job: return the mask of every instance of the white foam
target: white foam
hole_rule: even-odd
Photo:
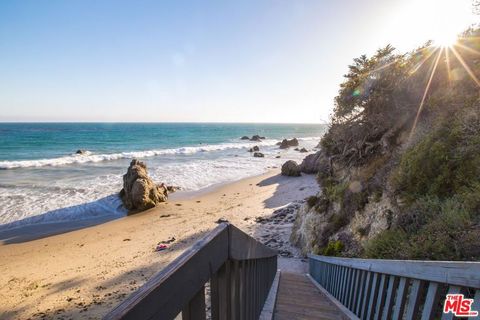
[[[150,157],[162,155],[170,155],[193,154],[199,152],[205,152],[218,151],[230,149],[237,149],[250,148],[255,142],[249,142],[247,143],[227,143],[199,146],[184,147],[178,148],[153,150],[125,152],[108,154],[95,154],[91,152],[88,152],[84,154],[75,154],[56,158],[48,159],[25,160],[11,161],[0,161],[0,169],[8,169],[33,167],[56,166],[72,164],[80,164],[92,162],[112,161],[113,160]],[[263,140],[261,145],[270,146],[278,142],[278,140]]]
[[[87,179],[83,175],[59,177],[55,180],[38,180],[37,184],[17,186],[10,183],[0,184],[0,229],[11,228],[23,225],[64,221],[75,221],[99,217],[107,215],[124,215],[126,211],[122,206],[121,201],[117,195],[122,187],[122,175],[125,171],[122,164],[113,174],[111,166],[89,167],[88,172],[93,175]],[[275,145],[278,140],[267,140],[260,143],[256,142],[240,143],[230,143],[142,152],[133,152],[118,154],[125,158],[153,156],[157,154],[182,154],[225,150],[224,152],[200,155],[179,161],[174,160],[165,161],[160,157],[147,160],[150,175],[156,183],[162,182],[172,185],[180,186],[182,190],[195,191],[220,183],[224,183],[264,173],[274,166],[278,167],[289,159],[300,161],[307,155],[291,149],[281,150]],[[261,152],[265,154],[265,158],[254,158],[250,152],[235,150],[249,148],[256,144],[260,146]],[[319,139],[301,139],[301,146],[311,150],[316,144]],[[75,158],[90,158],[96,156],[92,154],[87,156],[79,155],[71,156]],[[98,175],[93,171],[98,169]],[[274,157],[281,155],[279,159]],[[24,174],[29,176],[28,171]]]

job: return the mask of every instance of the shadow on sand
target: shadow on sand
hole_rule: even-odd
[[[301,200],[308,196],[316,194],[318,191],[318,186],[315,180],[315,176],[302,174],[300,177],[289,177],[279,174],[265,179],[256,185],[260,187],[268,186],[276,184],[277,186],[272,196],[264,201],[265,207],[270,209],[284,206],[294,201]]]
[[[94,282],[96,287],[87,289],[89,297],[85,298],[73,293],[63,296],[64,303],[57,307],[40,311],[31,315],[33,319],[76,319],[82,317],[90,319],[96,319],[102,317],[141,286],[149,279],[168,265],[172,261],[161,259],[150,263],[132,267],[127,267],[126,270],[117,276]],[[80,287],[82,291],[75,291],[79,294],[87,288],[81,287],[92,283],[92,278],[86,278],[73,275],[70,279],[50,285],[45,293],[43,294],[42,299],[48,299],[51,297],[58,297],[59,293],[65,292],[67,290]],[[211,230],[199,232],[181,240],[171,244],[168,251],[173,252],[182,252],[192,246],[194,243]],[[20,314],[28,310],[39,310],[36,305],[28,304],[17,305],[16,309],[4,310],[0,304],[0,319],[18,319]],[[153,254],[163,254],[161,252]]]

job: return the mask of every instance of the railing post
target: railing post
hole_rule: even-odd
[[[230,284],[230,261],[227,260],[221,268],[212,276],[211,281],[211,311],[213,320],[228,319],[230,315],[230,295],[231,291]]]
[[[206,320],[205,297],[205,287],[202,287],[189,302],[186,307],[182,311],[182,320]]]

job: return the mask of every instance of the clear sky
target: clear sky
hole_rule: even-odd
[[[141,121],[312,122],[327,121],[342,77],[352,59],[364,53],[371,54],[379,47],[390,43],[402,51],[411,49],[440,34],[438,30],[458,32],[474,20],[469,0],[317,0],[168,1],[70,0],[24,1],[2,0],[0,4],[0,121]]]

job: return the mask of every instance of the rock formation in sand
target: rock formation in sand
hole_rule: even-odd
[[[131,162],[126,174],[123,177],[123,188],[120,192],[120,196],[126,208],[132,211],[142,211],[154,207],[158,204],[167,200],[168,194],[167,188],[164,184],[156,185],[148,175],[146,165],[134,158]]]
[[[289,160],[283,164],[281,170],[281,174],[285,176],[300,176],[301,174],[300,167],[295,161],[291,160]]]
[[[302,172],[309,174],[316,174],[321,168],[322,163],[325,163],[325,161],[321,162],[325,156],[322,152],[323,151],[318,151],[318,152],[306,156],[300,165],[300,168]]]
[[[281,142],[280,147],[280,149],[286,149],[290,147],[294,147],[299,145],[298,140],[295,138],[294,138],[290,140],[285,139]]]

